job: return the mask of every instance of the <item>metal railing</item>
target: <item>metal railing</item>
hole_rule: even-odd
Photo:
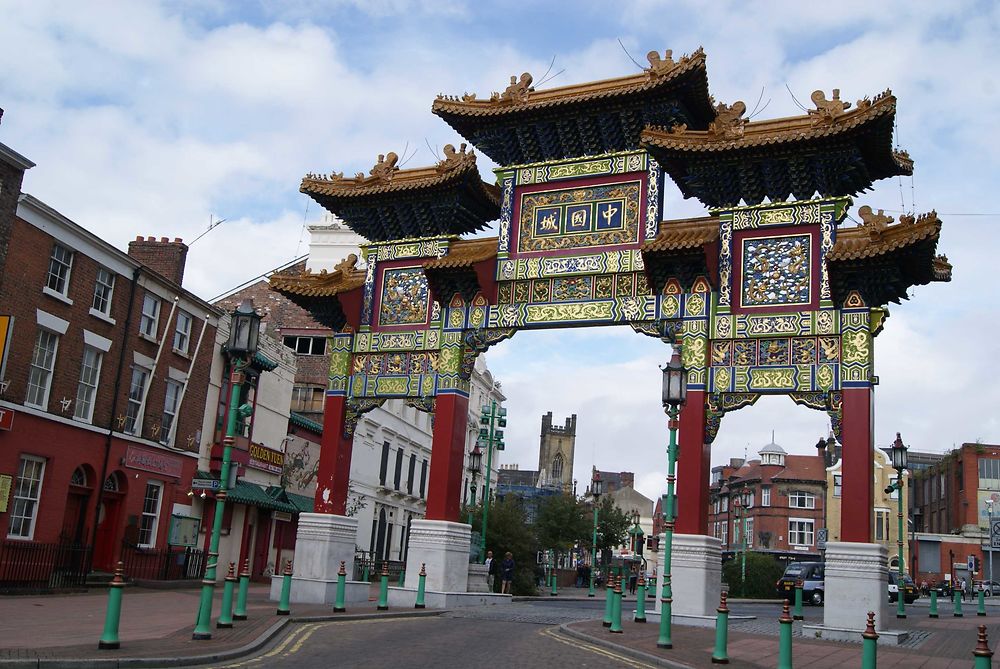
[[[30,541],[0,541],[0,590],[5,591],[35,590],[41,591],[80,586],[85,583],[90,556],[90,547],[70,542],[50,544]]]
[[[367,566],[368,580],[371,582],[378,582],[382,572],[383,564],[386,565],[389,576],[389,581],[393,586],[398,580],[399,574],[405,570],[405,563],[401,561],[384,560],[375,558],[372,554],[366,551],[357,551],[355,555],[353,579],[357,581],[364,580],[365,576],[365,569]]]
[[[200,578],[204,565],[204,551],[200,549],[176,546],[169,546],[164,549],[150,549],[123,542],[121,556],[126,580],[175,580]]]

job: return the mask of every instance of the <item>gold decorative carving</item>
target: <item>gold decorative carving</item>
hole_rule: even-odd
[[[369,173],[374,179],[384,182],[391,182],[394,173],[399,170],[397,163],[399,158],[395,152],[390,152],[385,155],[379,153],[378,160]],[[359,175],[361,179],[356,178],[356,180],[363,180],[363,175]]]
[[[811,99],[816,106],[816,110],[808,110],[808,114],[813,117],[812,121],[813,125],[831,125],[851,107],[851,103],[847,102],[843,102],[840,98],[840,93],[839,89],[833,89],[833,96],[831,100],[826,100],[825,93],[821,90],[817,90],[812,93]]]
[[[509,84],[503,93],[495,92],[491,95],[491,102],[522,103],[528,101],[529,93],[534,90],[531,86],[533,79],[532,75],[527,72],[523,72],[519,79],[514,75],[511,76]]]
[[[893,221],[893,217],[884,214],[883,210],[879,209],[877,213],[873,213],[872,207],[865,205],[859,208],[858,213],[862,220],[862,228],[866,230],[871,240],[875,240],[879,239],[885,230]],[[912,223],[913,218],[904,216],[900,218],[902,223]]]
[[[461,143],[458,152],[452,144],[446,144],[443,149],[444,159],[437,164],[437,171],[440,173],[446,173],[463,167],[467,165],[476,163],[476,157],[473,150],[466,152],[467,144]]]
[[[746,104],[742,101],[737,101],[730,106],[724,103],[719,103],[715,108],[717,117],[708,126],[707,133],[710,138],[718,140],[729,140],[742,138],[746,121],[742,117],[746,110]]]
[[[650,66],[646,71],[650,76],[654,78],[662,76],[671,71],[677,65],[672,57],[672,50],[667,49],[662,59],[658,51],[654,50],[649,51],[646,56]]]

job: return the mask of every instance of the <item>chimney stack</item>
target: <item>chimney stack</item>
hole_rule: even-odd
[[[128,253],[131,257],[162,276],[178,285],[182,285],[188,247],[179,237],[171,241],[166,237],[162,237],[158,240],[152,236],[147,237],[137,236],[135,240],[129,243]]]

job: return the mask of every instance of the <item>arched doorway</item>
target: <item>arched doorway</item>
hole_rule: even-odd
[[[87,465],[81,465],[75,469],[71,476],[69,483],[60,539],[60,543],[70,543],[74,545],[81,545],[88,534],[85,526],[90,496],[93,490],[94,474],[92,469]]]
[[[119,471],[114,471],[104,480],[102,498],[95,521],[97,525],[96,539],[94,548],[93,569],[99,571],[112,571],[115,565],[124,499],[127,492],[127,478]]]

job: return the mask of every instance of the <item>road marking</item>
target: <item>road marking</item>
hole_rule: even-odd
[[[552,628],[546,628],[539,633],[572,647],[588,651],[617,661],[630,667],[637,669],[655,669],[653,666],[613,652],[587,642],[575,639],[571,640],[564,637]]]

